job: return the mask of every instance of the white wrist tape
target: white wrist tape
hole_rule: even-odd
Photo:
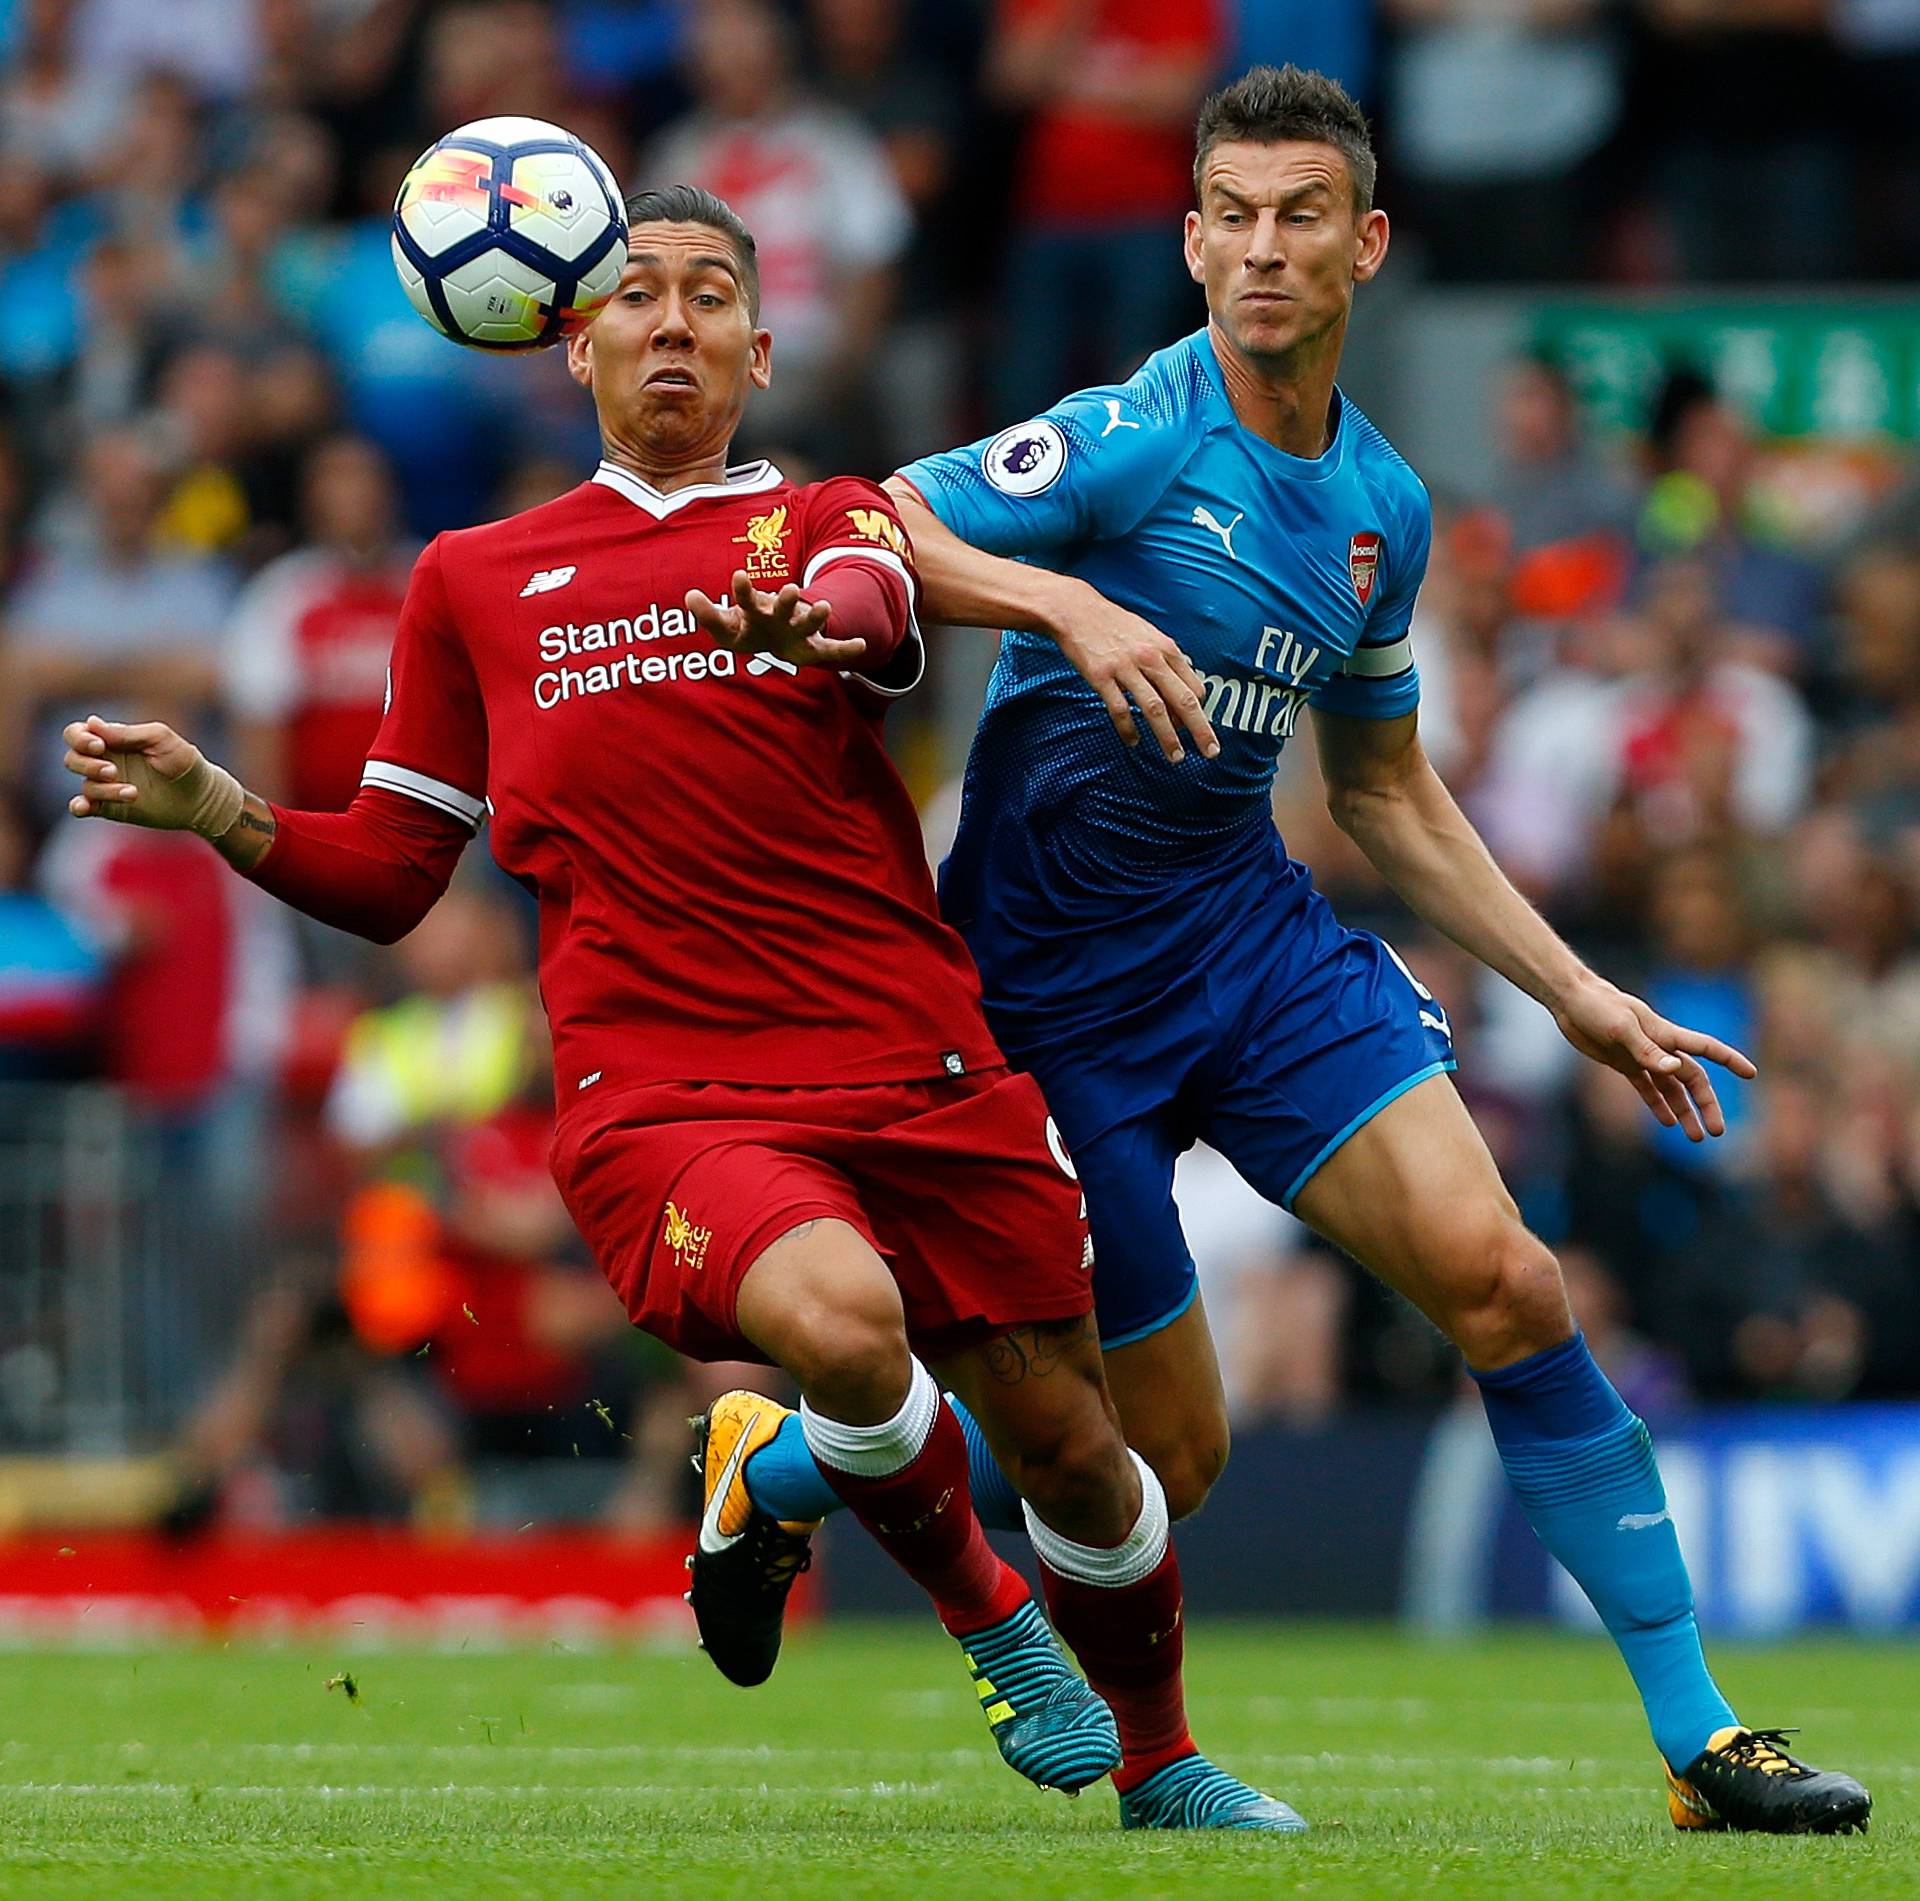
[[[235,776],[204,756],[181,778],[180,791],[193,800],[186,827],[212,842],[222,838],[238,820],[244,807],[245,790]]]

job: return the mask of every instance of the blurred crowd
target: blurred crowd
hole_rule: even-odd
[[[387,256],[391,195],[418,150],[464,120],[514,112],[567,123],[634,185],[688,178],[726,195],[757,231],[777,380],[748,426],[792,470],[885,469],[1118,373],[1199,318],[1176,252],[1197,99],[1221,75],[1263,58],[1337,73],[1376,116],[1399,282],[1664,284],[1897,280],[1920,272],[1920,0],[322,0],[0,0],[0,731],[0,1087],[9,1095],[103,1080],[134,1107],[174,1195],[218,1225],[230,1339],[155,1338],[190,1377],[177,1405],[181,1510],[472,1512],[479,1465],[526,1454],[599,1465],[610,1509],[640,1523],[672,1507],[680,1414],[710,1381],[631,1339],[545,1184],[546,1069],[520,898],[473,856],[458,894],[395,954],[295,924],[190,840],[62,822],[57,729],[80,706],[173,719],[270,797],[343,805],[380,712],[387,648],[413,553],[437,529],[526,508],[572,485],[597,455],[590,414],[554,357],[500,361],[450,347],[406,308]],[[1653,1127],[1624,1083],[1582,1069],[1540,1013],[1410,928],[1323,818],[1304,748],[1289,756],[1277,807],[1284,832],[1349,914],[1387,927],[1455,1013],[1465,1087],[1530,1218],[1564,1253],[1587,1328],[1636,1402],[1920,1393],[1920,477],[1798,535],[1745,412],[1679,363],[1632,436],[1595,437],[1556,362],[1525,358],[1490,392],[1505,462],[1486,494],[1445,495],[1417,634],[1429,748],[1504,862],[1558,925],[1661,1007],[1752,1049],[1764,1080],[1728,1090],[1730,1138],[1702,1152]],[[1431,1331],[1195,1154],[1180,1188],[1244,1416],[1316,1416],[1349,1394],[1433,1399],[1454,1376]],[[958,767],[986,644],[954,633],[931,695],[897,734],[915,789],[929,795]],[[0,1337],[0,1443],[11,1391]]]

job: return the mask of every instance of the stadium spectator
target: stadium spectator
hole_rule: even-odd
[[[701,184],[729,202],[757,235],[765,326],[780,339],[771,388],[753,406],[739,446],[792,449],[827,467],[879,466],[885,449],[868,428],[872,368],[913,231],[913,217],[883,146],[853,115],[815,100],[800,86],[800,44],[784,16],[763,0],[711,0],[696,13],[688,37],[688,73],[698,101],[692,114],[668,128],[644,157],[644,181]]]
[[[264,519],[252,479],[253,420],[251,386],[245,363],[234,351],[202,342],[173,353],[161,371],[151,423],[156,442],[169,465],[168,490],[156,528],[162,544],[222,558],[238,571],[285,547],[287,524]]]
[[[104,235],[91,244],[72,269],[72,291],[77,310],[77,331],[70,348],[48,365],[30,402],[42,429],[45,449],[52,450],[51,437],[111,428],[131,422],[149,398],[165,346],[163,306],[174,278],[172,255],[152,237]]]
[[[1180,1159],[1175,1186],[1210,1319],[1221,1343],[1221,1367],[1229,1412],[1236,1426],[1274,1417],[1307,1424],[1324,1418],[1338,1403],[1341,1384],[1341,1331],[1350,1297],[1346,1279],[1316,1247],[1310,1231],[1249,1189],[1219,1152],[1199,1143]]]
[[[118,129],[122,88],[107,74],[80,68],[72,29],[75,0],[26,0],[20,9],[9,69],[0,81],[0,151],[10,166],[26,162],[43,171],[54,189],[61,192],[83,187],[106,154]]]
[[[1652,867],[1647,905],[1648,964],[1643,991],[1657,1010],[1686,1013],[1684,1018],[1744,1050],[1759,1046],[1759,1007],[1750,972],[1753,928],[1734,859],[1711,846],[1697,846],[1659,858]],[[1744,1165],[1745,1125],[1752,1086],[1735,1077],[1721,1093],[1728,1136],[1707,1155],[1666,1129],[1655,1136],[1679,1166],[1738,1172]]]
[[[1757,282],[1845,276],[1852,243],[1852,206],[1840,136],[1845,106],[1839,95],[1839,66],[1828,28],[1829,0],[1639,0],[1653,42],[1642,68],[1645,90],[1638,109],[1658,129],[1655,165],[1682,272],[1691,280]]]
[[[520,1094],[545,1042],[536,1018],[521,923],[492,874],[476,872],[450,889],[396,950],[407,991],[398,1001],[363,1015],[351,1028],[326,1113],[331,1133],[351,1150],[372,1155],[419,1139],[442,1124],[472,1124],[497,1113]]]
[[[1920,0],[1834,0],[1831,25],[1843,60],[1839,91],[1847,104],[1851,137],[1849,194],[1857,205],[1855,273],[1865,276],[1901,280],[1920,276]]]
[[[1920,548],[1883,542],[1857,551],[1842,568],[1836,584],[1837,671],[1841,702],[1833,709],[1836,746],[1834,788],[1872,833],[1889,840],[1920,825]]]
[[[4,712],[17,748],[33,733],[35,760],[47,769],[33,784],[53,810],[61,797],[58,732],[76,695],[101,695],[119,704],[129,695],[179,708],[206,708],[218,699],[219,640],[233,590],[225,572],[202,555],[161,550],[157,535],[164,493],[162,464],[143,434],[127,429],[101,433],[86,445],[80,460],[80,491],[63,540],[35,565],[5,603],[0,665],[4,667]]]
[[[1810,792],[1813,744],[1812,724],[1796,692],[1776,675],[1736,656],[1736,628],[1723,609],[1715,571],[1702,560],[1674,558],[1652,568],[1643,585],[1638,617],[1654,645],[1651,665],[1622,686],[1612,738],[1613,780],[1649,837],[1667,844],[1735,830],[1777,834],[1798,815]]]
[[[888,421],[879,465],[894,467],[955,439],[963,367],[958,301],[966,288],[958,265],[966,242],[953,200],[966,103],[957,76],[914,46],[908,0],[811,0],[809,13],[823,99],[858,120],[880,142],[896,186],[913,219],[913,237],[898,267],[898,290],[882,340],[873,393]]]
[[[32,882],[44,833],[22,788],[0,781],[0,1084],[50,1080],[83,1073],[91,1048],[102,974],[100,956],[86,934]]]
[[[1624,472],[1604,462],[1584,436],[1576,398],[1561,368],[1541,357],[1524,357],[1507,366],[1496,396],[1501,461],[1489,497],[1506,521],[1514,566],[1508,584],[1515,609],[1523,614],[1556,619],[1604,611],[1619,603],[1630,564],[1637,503]]]
[[[267,789],[265,795],[305,809],[344,810],[357,790],[362,764],[382,711],[387,661],[414,554],[413,546],[395,537],[396,499],[390,471],[378,448],[359,438],[339,436],[317,445],[305,461],[302,486],[303,545],[263,568],[237,600],[228,626],[224,678],[238,749],[250,782]]]
[[[154,6],[150,0],[79,0],[73,19],[74,48],[83,70],[106,79],[164,73],[183,81],[195,99],[210,102],[235,99],[246,91],[258,72],[259,49],[256,0],[169,0],[166,6]]]
[[[992,377],[992,404],[999,422],[1034,413],[1077,385],[1125,377],[1150,353],[1198,320],[1199,308],[1178,251],[1178,219],[1193,202],[1191,122],[1226,50],[1226,18],[1217,0],[1170,7],[1153,0],[998,0],[985,71],[987,97],[1001,108],[1026,114],[1012,210],[1013,228]]]
[[[1328,5],[1322,0],[1239,0],[1229,11],[1238,36],[1223,70],[1238,73],[1258,64],[1294,64],[1329,75],[1370,112],[1374,103],[1379,8],[1375,0],[1341,0],[1341,4]]]
[[[1621,53],[1606,0],[1385,0],[1385,11],[1397,30],[1389,77],[1390,123],[1411,222],[1439,279],[1508,282],[1560,281],[1580,275],[1591,265],[1602,198],[1597,160],[1619,121],[1624,101]]]
[[[552,10],[537,0],[460,0],[430,13],[425,39],[422,107],[429,126],[445,128],[508,112],[554,121],[566,121],[570,104],[562,42]]]
[[[85,200],[59,201],[32,154],[11,155],[0,170],[0,295],[5,297],[8,320],[0,329],[0,370],[14,385],[40,383],[57,376],[74,354],[82,330],[70,288],[76,267],[100,228],[97,209]]]
[[[1797,674],[1807,665],[1822,593],[1819,571],[1792,551],[1788,494],[1763,480],[1753,429],[1738,409],[1695,372],[1681,367],[1669,374],[1656,397],[1646,446],[1653,477],[1645,496],[1639,535],[1648,554],[1694,553],[1712,563],[1729,616],[1754,633],[1773,636],[1768,663]]]

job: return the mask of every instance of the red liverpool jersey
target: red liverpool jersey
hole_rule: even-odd
[[[908,546],[890,500],[871,483],[843,478],[799,488],[764,461],[728,471],[725,481],[663,493],[609,463],[569,494],[508,520],[439,536],[418,561],[394,646],[389,704],[362,783],[414,797],[477,826],[490,809],[493,856],[538,893],[541,918],[540,984],[553,1027],[560,1111],[660,1080],[843,1085],[952,1075],[1000,1061],[981,1013],[977,977],[960,939],[939,921],[915,810],[881,743],[884,706],[924,664],[917,625],[883,674],[889,683],[727,651],[694,626],[682,603],[689,587],[723,600],[737,568],[770,590],[792,580],[804,587],[837,561],[874,563],[909,581]]]

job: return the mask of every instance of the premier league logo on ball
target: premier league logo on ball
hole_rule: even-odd
[[[1052,486],[1066,468],[1067,444],[1057,424],[1043,419],[1019,425],[1002,432],[988,446],[981,465],[988,482],[1001,491],[1017,497],[1036,496]]]

